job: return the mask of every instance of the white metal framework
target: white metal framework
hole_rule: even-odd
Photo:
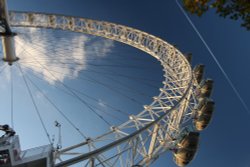
[[[89,153],[83,153],[67,160],[55,164],[56,167],[72,165],[79,162],[86,161],[85,166],[119,166],[123,167],[140,166],[148,166],[157,159],[159,155],[169,150],[175,149],[177,144],[186,132],[193,130],[192,119],[194,117],[198,103],[197,97],[197,93],[200,87],[193,75],[190,64],[183,54],[172,45],[154,36],[136,29],[112,23],[82,18],[59,15],[38,13],[10,12],[9,16],[10,26],[17,27],[34,27],[54,29],[58,29],[89,34],[99,36],[127,44],[143,51],[151,55],[161,62],[165,73],[165,81],[163,81],[164,86],[160,90],[160,94],[153,98],[153,102],[145,107],[143,111],[136,115],[130,115],[129,120],[118,126],[110,127],[110,131],[95,137],[89,138],[75,146],[69,148],[56,150],[54,157],[55,160],[62,155],[76,148],[85,147],[89,149]]]

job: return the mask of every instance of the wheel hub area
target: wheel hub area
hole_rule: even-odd
[[[5,0],[1,0],[0,3],[0,30],[1,28],[0,36],[2,36],[3,57],[3,61],[8,62],[9,65],[11,65],[20,58],[16,57],[14,41],[14,37],[16,36],[16,33],[13,33],[9,25],[9,20],[8,11],[7,7],[6,2]]]

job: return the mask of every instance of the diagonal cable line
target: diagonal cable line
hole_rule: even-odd
[[[50,138],[49,134],[44,122],[38,109],[38,107],[35,101],[32,93],[30,88],[28,84],[25,75],[24,77],[24,73],[22,69],[18,63],[17,62],[20,71],[21,73],[26,86],[31,99],[34,107],[38,116],[42,126],[44,130],[50,144],[52,144],[52,142]]]
[[[150,97],[152,96],[135,88],[128,85],[121,81],[117,80],[117,79],[112,77],[108,75],[104,75],[99,73],[95,73],[101,77],[108,79],[109,81],[113,81],[115,83],[120,84],[118,85],[122,88],[118,88],[120,89],[131,92],[131,93],[145,97]],[[57,65],[46,65],[49,67],[58,67],[64,69],[66,69],[72,72],[72,73],[77,69],[70,67],[63,66]],[[23,64],[27,64],[27,68],[29,66],[36,67],[38,67],[30,63],[26,63],[22,62]],[[61,72],[53,70],[54,72],[61,73]],[[84,71],[88,72],[90,71],[84,70]],[[44,65],[46,64],[42,63],[40,64],[44,64]],[[85,75],[86,77],[88,76],[86,75]]]
[[[54,78],[59,82],[68,90],[74,95],[76,99],[77,99],[83,104],[91,111],[97,116],[105,123],[109,126],[112,126],[112,124],[106,120],[103,116],[98,113],[84,100],[74,92],[71,90],[70,89],[70,88],[61,81],[52,73],[51,72],[47,67],[42,64],[33,57],[41,67],[45,70]],[[30,52],[25,49],[24,49],[26,52],[28,54],[32,56],[33,56]]]
[[[127,116],[129,115],[129,113],[125,111],[121,111],[123,110],[117,108],[113,106],[108,104],[109,103],[104,103],[102,104],[111,109],[112,109],[112,110],[124,115]],[[86,94],[83,92],[71,87],[69,87],[71,90],[76,92],[86,97],[91,100],[95,101],[97,104],[99,101],[99,100],[91,96]],[[55,83],[57,85],[54,85],[57,89],[66,94],[70,96],[74,96],[73,97],[75,96],[70,93],[57,86],[59,84]],[[43,79],[32,73],[30,73],[31,75],[40,80],[46,82],[44,83],[49,84],[48,82],[47,82]],[[24,65],[23,66],[22,64],[23,68],[30,69]],[[52,79],[47,76],[46,77],[48,79]]]
[[[192,21],[183,8],[178,1],[179,0],[175,0],[176,3],[179,8],[194,30],[204,45],[212,57],[215,62],[226,79],[230,86],[233,90],[239,100],[243,106],[245,110],[249,115],[250,113],[250,111],[244,100],[230,78],[216,57],[213,52],[210,48],[208,44],[206,42],[203,37],[198,30]]]
[[[6,63],[0,70],[0,74],[4,71],[7,66]]]
[[[46,39],[51,38],[51,37],[57,40],[54,41],[64,40],[62,41],[67,42],[68,42],[68,45],[73,45],[71,44],[75,42],[74,41],[70,42],[67,40],[69,39],[65,40],[65,35],[61,36],[63,35],[56,33],[59,31],[57,30],[50,29],[49,32],[50,33],[45,33],[41,34],[43,35],[43,40]],[[41,37],[39,36],[32,36],[33,42],[31,43],[34,43],[38,46],[40,46],[39,42],[41,39]],[[127,56],[128,51],[130,51],[130,49],[128,50],[127,48],[123,48],[124,52],[120,53],[120,50],[119,52],[114,50],[111,52],[118,52],[119,55],[125,55]],[[19,37],[20,35],[26,38],[31,38],[31,36],[26,33],[22,32],[23,33],[19,33]],[[143,61],[147,60],[147,59],[139,57],[130,58],[131,61],[131,59],[134,60]],[[108,59],[111,60],[115,60],[113,59],[120,60],[118,59],[123,60],[124,58],[123,56],[121,57],[117,57],[113,58],[115,57]],[[58,55],[61,56],[59,57],[63,56],[63,53]],[[89,44],[85,44],[85,46],[89,46]],[[105,60],[108,60],[106,57]],[[91,39],[93,38],[87,37]],[[92,59],[95,60],[95,59],[96,58]],[[20,30],[20,27],[19,28]],[[40,31],[41,33],[41,30]]]
[[[110,76],[115,77],[113,76],[129,79],[136,82],[141,83],[150,87],[158,89],[158,86],[154,85],[148,82],[153,82],[158,83],[163,81],[161,80],[156,80],[147,78],[131,76],[125,74],[119,73],[115,72],[117,73],[107,70],[106,71],[102,69],[99,69],[103,71],[97,71],[89,69],[84,69],[84,72],[93,73],[101,75]],[[28,61],[30,62],[20,60],[20,62],[27,64],[32,64],[30,65],[35,66],[33,63],[36,61]],[[66,67],[71,70],[75,70],[75,68],[71,67]],[[57,66],[61,68],[67,68],[62,66],[61,66]],[[65,64],[63,62],[59,62],[63,65]],[[81,71],[78,73],[82,73]]]
[[[54,102],[41,90],[30,78],[30,77],[27,76],[27,78],[34,87],[40,92],[53,107],[63,116],[66,121],[68,121],[68,122],[80,135],[86,139],[87,139],[87,136],[83,134],[85,133],[81,132],[79,128],[70,120]]]
[[[88,81],[89,82],[96,83],[94,84],[100,85],[108,89],[109,89],[114,92],[128,99],[134,103],[141,106],[142,104],[143,106],[143,103],[135,98],[132,98],[127,95],[120,90],[121,89],[116,88],[104,83],[101,81],[95,79],[89,76],[85,76],[87,75],[79,77],[78,77],[79,79]],[[57,73],[64,74],[64,73],[58,71],[50,70],[52,69],[48,70],[48,68],[44,66],[46,65],[40,62],[33,56],[33,59],[38,63],[41,68],[42,69],[46,70],[50,75],[57,80],[59,79],[57,78],[56,77],[52,72],[52,71]],[[28,50],[24,49],[27,53],[27,54],[32,55],[31,52],[27,51]],[[61,82],[63,86],[65,84],[60,81],[58,82]],[[70,74],[67,75],[71,76]],[[33,66],[35,65],[30,65]]]
[[[89,63],[86,65],[94,66],[92,67],[97,67],[101,69],[103,72],[103,69],[107,69],[105,67],[107,66],[116,67],[118,66],[122,68],[122,67],[127,68],[132,68],[131,65],[129,65],[123,64],[122,66],[116,63],[117,64],[97,64]],[[66,56],[67,59],[65,60],[71,60],[68,55],[65,55],[65,53],[55,52],[58,54],[53,54],[53,56],[45,56],[47,57],[42,56],[39,60],[46,60],[50,61],[56,57],[63,58],[64,61]],[[60,60],[56,60],[58,61],[62,64],[70,65],[71,64],[76,66],[79,65],[81,66],[85,64],[83,64],[78,62],[61,62]],[[33,44],[34,43],[35,43],[34,48],[35,46],[37,51],[38,49],[41,53],[39,54],[43,55],[46,55],[46,53],[42,52],[39,45],[37,41],[31,40]],[[148,66],[141,67],[137,65],[132,67],[137,68],[141,70],[145,70],[146,67],[148,71],[150,69],[148,68],[152,66]],[[150,79],[149,78],[145,80],[153,81],[158,83],[162,81]],[[109,63],[112,62],[114,63],[113,58],[108,60]],[[74,60],[80,60],[82,59],[78,59],[74,57]],[[18,39],[15,39],[19,42],[22,42]],[[51,50],[52,53],[55,50]],[[22,61],[26,59],[24,59],[19,60]],[[36,49],[30,48],[33,50],[35,50]],[[88,60],[87,57],[84,59]],[[79,56],[82,57],[82,55]],[[103,61],[103,60],[104,59],[100,60]],[[106,61],[106,58],[105,59]],[[30,62],[30,59],[29,60]]]
[[[123,97],[128,99],[134,103],[140,106],[143,105],[143,102],[140,101],[135,98],[129,96],[118,88],[111,86],[110,85],[103,82],[95,79],[89,76],[85,75],[83,76],[78,76],[78,79],[81,80],[90,82],[95,84],[100,85],[103,87],[112,91]],[[53,73],[51,72],[61,74],[66,74],[55,70],[50,69],[49,71],[45,69],[43,68],[45,68],[45,64],[43,64],[39,62],[40,65],[39,66],[35,65],[28,65],[31,66],[37,67],[43,69],[47,71],[51,74]],[[55,75],[53,76],[52,74],[52,77],[58,80],[59,79],[55,77]],[[72,73],[67,75],[73,77]],[[61,82],[60,80],[59,82]]]
[[[30,77],[27,76],[27,79],[33,84],[31,85],[35,85],[33,86],[37,88],[37,89],[47,100],[67,121],[78,131],[79,131],[79,128],[78,128],[74,125],[72,121],[70,121],[67,117],[51,99],[36,85],[30,78]],[[94,110],[95,107],[96,111],[99,111],[105,113],[106,115],[116,119],[120,121],[121,122],[123,122],[120,118],[115,115],[104,110],[102,110],[99,108],[93,105],[89,104]],[[70,87],[69,88],[73,91],[82,93],[84,92],[77,91],[77,90]],[[87,139],[86,135],[85,135],[81,132],[80,132],[82,136],[84,136],[85,139]],[[74,95],[66,93],[69,95],[74,97]],[[36,76],[32,74],[32,75],[36,77]],[[42,78],[37,78],[40,79]],[[127,115],[129,115],[128,113]],[[65,91],[64,92],[65,94]]]

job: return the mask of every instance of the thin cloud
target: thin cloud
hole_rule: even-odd
[[[106,104],[105,103],[102,99],[98,99],[98,105],[102,107],[102,108],[106,108]]]
[[[95,39],[86,35],[81,34],[65,35],[65,37],[58,38],[54,37],[53,31],[30,28],[29,30],[21,33],[16,38],[16,52],[18,57],[20,57],[20,63],[24,65],[26,70],[29,70],[42,75],[43,79],[52,84],[58,81],[62,82],[66,79],[74,79],[78,77],[79,72],[87,68],[87,62],[86,58],[92,56],[103,57],[110,53],[114,45],[113,41],[104,39]]]

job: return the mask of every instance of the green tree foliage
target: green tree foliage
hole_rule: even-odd
[[[226,18],[229,18],[233,20],[240,20],[241,22],[241,26],[245,27],[248,30],[250,30],[250,0],[182,0],[183,2],[184,8],[191,13],[199,16],[203,15],[206,11],[212,8],[214,8],[219,16]]]

